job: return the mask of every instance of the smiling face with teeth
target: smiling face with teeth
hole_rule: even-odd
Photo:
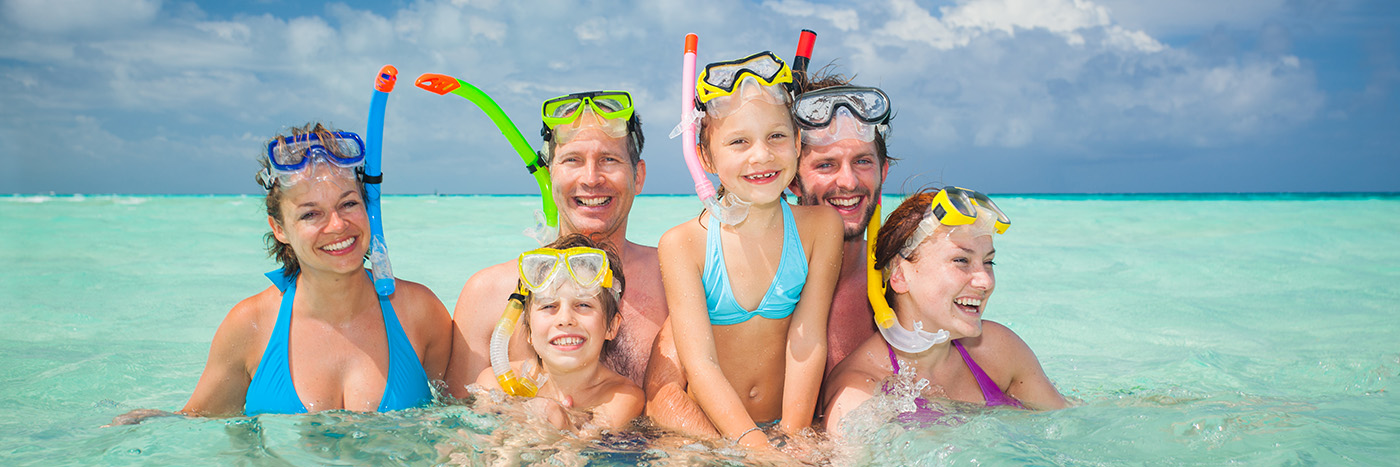
[[[789,187],[799,195],[799,205],[826,205],[835,208],[842,216],[844,239],[848,241],[861,239],[880,196],[882,186],[889,169],[889,162],[881,163],[877,153],[876,143],[853,139],[844,139],[831,144],[820,146],[804,146],[798,169],[798,176]]]
[[[267,217],[274,236],[278,242],[290,245],[302,270],[325,271],[339,273],[361,273],[368,248],[369,224],[362,195],[352,173],[344,177],[325,177],[302,182],[283,189],[281,196],[281,219]]]
[[[554,147],[550,168],[553,196],[558,207],[561,235],[569,233],[600,233],[611,234],[625,231],[628,216],[635,197],[643,188],[645,177],[645,161],[638,160],[634,168],[629,153],[627,135],[620,138],[610,137],[598,128],[585,128],[567,143]]]
[[[751,203],[764,204],[775,202],[796,175],[797,157],[800,146],[791,115],[786,106],[759,100],[750,100],[732,114],[722,118],[705,117],[703,122],[706,127],[702,133],[705,143],[700,145],[699,157],[706,170],[717,175],[726,190]]]
[[[929,236],[915,250],[909,259],[897,257],[891,261],[890,288],[895,294],[894,307],[901,323],[912,330],[914,320],[923,321],[925,329],[947,329],[953,339],[981,336],[981,321],[987,302],[995,287],[993,264],[995,252],[991,235],[974,229],[939,226],[939,231]]]
[[[600,364],[600,357],[607,341],[615,338],[620,328],[620,321],[617,317],[616,304],[605,292],[583,299],[577,297],[577,286],[571,281],[565,281],[556,293],[557,297],[531,296],[527,305],[525,323],[532,347],[540,357],[544,367],[549,373],[555,375],[593,368]]]

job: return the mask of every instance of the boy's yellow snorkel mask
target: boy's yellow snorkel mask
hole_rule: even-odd
[[[617,300],[621,300],[620,282],[615,282],[607,253],[600,249],[588,247],[576,247],[566,249],[542,248],[522,253],[517,261],[521,287],[512,294],[501,319],[493,330],[490,348],[491,365],[500,386],[507,394],[532,398],[547,380],[547,374],[541,372],[531,359],[522,368],[522,375],[517,376],[510,366],[508,357],[509,341],[525,308],[524,302],[528,293],[538,300],[553,300],[562,284],[570,279],[574,282],[577,295],[582,298],[595,296],[605,289]]]

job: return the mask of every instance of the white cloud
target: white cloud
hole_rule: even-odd
[[[1136,0],[1094,0],[1109,10],[1117,22],[1125,27],[1143,30],[1156,35],[1176,34],[1207,31],[1218,26],[1241,27],[1253,27],[1276,19],[1287,13],[1289,0],[1178,0],[1157,2]]]
[[[160,10],[162,0],[5,0],[3,7],[5,16],[12,24],[28,30],[49,33],[60,33],[88,29],[100,29],[145,23],[153,19]]]
[[[857,11],[851,8],[841,8],[824,5],[819,5],[801,0],[784,0],[776,1],[768,0],[763,3],[764,6],[783,15],[799,17],[814,17],[825,20],[838,30],[843,31],[852,31],[858,29],[860,25],[860,17]]]
[[[58,34],[39,42],[10,27],[0,32],[1,76],[22,86],[25,92],[0,94],[7,152],[70,151],[70,158],[98,157],[98,153],[45,143],[86,131],[109,139],[89,143],[117,159],[122,152],[187,150],[214,140],[231,147],[221,157],[251,158],[246,135],[261,139],[286,126],[318,119],[360,132],[375,72],[386,62],[401,70],[386,119],[386,170],[398,174],[391,192],[528,192],[532,187],[513,151],[486,117],[465,99],[428,94],[412,85],[425,72],[445,73],[472,83],[491,94],[533,144],[538,144],[538,103],[547,97],[588,89],[624,89],[633,92],[648,133],[649,192],[668,192],[686,186],[683,165],[666,133],[677,120],[680,46],[686,31],[701,34],[701,64],[766,50],[790,54],[802,27],[819,31],[814,67],[836,59],[858,84],[882,86],[892,97],[897,112],[892,149],[916,154],[930,147],[948,151],[1006,148],[1052,151],[1108,144],[1219,145],[1277,134],[1315,118],[1327,102],[1308,61],[1288,52],[1287,40],[1271,40],[1269,48],[1207,59],[1162,44],[1153,34],[1120,21],[1115,9],[1085,0],[967,0],[929,11],[912,0],[886,0],[838,7],[804,0],[770,0],[758,7],[742,0],[722,0],[697,11],[680,2],[660,1],[634,5],[532,4],[488,1],[420,0],[398,9],[371,11],[333,3],[317,16],[236,15],[211,19],[203,15],[109,23],[119,35]],[[252,190],[245,173],[230,175],[220,191]],[[924,171],[933,163],[898,153],[904,170]],[[20,114],[67,130],[20,122]],[[74,114],[94,119],[79,125]]]
[[[941,17],[935,17],[912,0],[890,0],[892,21],[884,27],[884,32],[908,41],[922,41],[942,50],[966,46],[971,40],[991,33],[1000,33],[1014,38],[1019,31],[1044,30],[1061,37],[1066,43],[1076,46],[1085,46],[1085,33],[1090,31],[1107,36],[1106,42],[1115,46],[1153,52],[1161,49],[1162,45],[1141,31],[1131,31],[1114,24],[1107,9],[1087,0],[966,0],[953,7],[939,7]]]

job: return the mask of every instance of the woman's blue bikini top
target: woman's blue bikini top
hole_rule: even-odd
[[[286,277],[281,269],[265,274],[283,293],[277,320],[264,353],[247,391],[245,402],[245,415],[250,416],[266,413],[293,414],[307,412],[293,384],[289,367],[288,345],[293,303],[296,290],[296,277]],[[420,406],[432,402],[432,395],[427,376],[417,355],[410,343],[388,299],[380,295],[379,300],[388,342],[389,356],[389,369],[385,387],[378,410],[382,412]]]
[[[783,214],[783,242],[780,262],[770,286],[756,309],[752,311],[746,310],[738,304],[733,294],[725,263],[720,237],[721,224],[716,216],[711,215],[706,240],[706,259],[702,275],[710,321],[714,325],[730,325],[742,323],[756,316],[771,319],[782,319],[791,315],[801,295],[808,272],[808,266],[804,250],[791,209],[787,203],[780,201]]]

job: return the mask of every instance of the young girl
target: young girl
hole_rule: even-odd
[[[768,438],[759,428],[776,423],[789,434],[811,425],[825,363],[827,315],[840,263],[841,223],[836,212],[826,207],[788,206],[781,194],[796,174],[799,141],[789,109],[791,72],[783,62],[767,51],[737,61],[708,64],[697,83],[698,107],[704,111],[699,133],[699,155],[704,169],[719,176],[726,206],[746,206],[747,214],[724,213],[724,224],[715,212],[707,212],[668,231],[660,240],[661,269],[671,315],[670,334],[658,338],[659,358],[654,350],[647,388],[672,386],[690,396],[667,400],[651,399],[661,408],[650,412],[695,413],[695,404],[705,414],[700,420],[676,421],[678,417],[659,418],[662,424],[688,431],[715,433],[750,448],[769,448]],[[671,366],[664,359],[677,354],[683,371],[653,379],[657,367]]]
[[[914,330],[917,321],[926,329],[943,330],[940,337],[924,342],[915,353],[889,345],[882,334],[873,335],[832,371],[826,394],[828,433],[843,436],[842,417],[872,396],[891,375],[910,372],[936,387],[935,397],[988,405],[1057,410],[1067,404],[1046,376],[1033,352],[1013,331],[998,323],[981,319],[995,286],[993,232],[1003,233],[1011,221],[987,197],[972,190],[949,187],[942,190],[926,190],[910,197],[891,213],[883,229],[875,216],[870,227],[879,231],[870,261],[873,276],[883,271],[889,289],[883,296],[871,294],[877,310],[888,301],[898,320],[892,325]],[[901,420],[930,423],[942,415],[922,396],[914,402],[918,411],[900,415]]]
[[[645,401],[640,387],[600,363],[602,353],[608,351],[620,328],[618,305],[624,286],[623,271],[614,254],[601,249],[586,236],[572,233],[542,248],[523,253],[518,260],[520,276],[518,291],[510,300],[523,300],[525,339],[537,357],[542,374],[533,378],[525,360],[510,363],[512,374],[523,375],[539,385],[533,404],[544,410],[547,418],[559,429],[578,428],[571,420],[566,409],[580,410],[590,418],[578,423],[604,428],[620,428],[642,413]],[[489,368],[480,374],[477,383],[488,389],[511,384]]]

